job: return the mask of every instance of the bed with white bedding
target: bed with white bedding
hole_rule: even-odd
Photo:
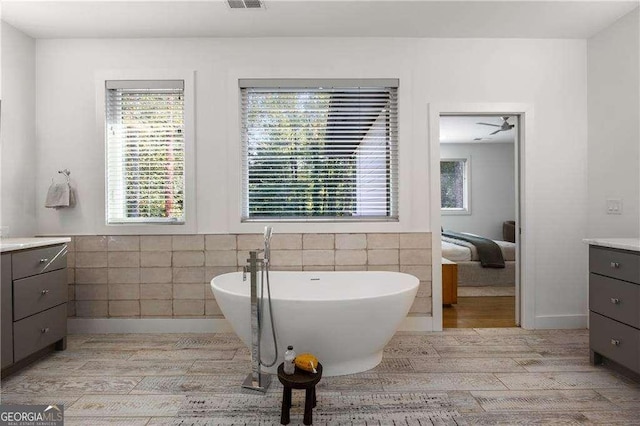
[[[515,286],[515,256],[516,252],[514,243],[504,241],[492,240],[500,247],[505,263],[505,268],[485,268],[481,266],[476,248],[471,243],[442,236],[442,257],[457,263],[458,275],[458,286]]]

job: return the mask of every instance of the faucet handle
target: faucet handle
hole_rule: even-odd
[[[243,268],[242,272],[243,282],[245,282],[247,278],[246,275],[249,271],[249,268],[246,264]]]

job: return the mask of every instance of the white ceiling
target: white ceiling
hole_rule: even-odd
[[[212,0],[92,1],[88,0],[60,1],[2,0],[2,19],[17,28],[35,38],[127,38],[150,37],[261,37],[344,36],[504,38],[589,38],[638,6],[640,0],[624,1],[609,0],[533,1],[507,0],[500,1],[362,0],[264,0],[266,10],[231,10],[225,0]]]
[[[502,131],[494,135],[489,135],[500,127],[477,124],[481,122],[501,126],[503,122],[502,118],[498,116],[440,116],[440,143],[514,143],[517,130],[517,123],[517,118],[513,116],[508,118],[508,123],[516,125],[514,128],[508,131]],[[482,140],[473,140],[479,138]]]

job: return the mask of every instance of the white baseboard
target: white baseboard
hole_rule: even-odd
[[[118,318],[68,318],[67,325],[69,334],[136,333],[209,333],[234,332],[226,319],[208,319],[204,318],[190,319],[176,319],[170,318],[146,319],[132,318],[128,319]]]
[[[399,328],[399,331],[433,331],[433,316],[410,316],[405,318]]]
[[[588,328],[588,315],[560,315],[538,316],[535,317],[535,329],[584,329]]]
[[[86,334],[135,333],[211,333],[234,332],[227,319],[206,319],[202,318],[192,319],[177,319],[167,318],[149,319],[131,318],[127,319],[119,318],[68,318],[67,325],[69,334]],[[406,317],[398,331],[432,331],[432,317]]]

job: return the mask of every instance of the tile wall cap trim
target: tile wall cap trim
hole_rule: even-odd
[[[54,238],[91,237],[107,237],[128,236],[151,237],[191,236],[195,236],[199,235],[208,236],[243,235],[255,235],[262,236],[263,232],[247,231],[239,231],[214,233],[206,231],[200,232],[184,232],[162,233],[81,233],[70,232],[64,234],[52,233],[43,233],[29,238]],[[279,234],[300,235],[320,234],[325,235],[331,234],[335,235],[342,234],[394,234],[398,235],[407,234],[420,234],[431,235],[432,231],[410,231],[388,230],[360,231],[356,232],[350,231],[342,231],[315,230],[311,231],[290,232],[286,231]],[[276,229],[273,234],[276,235]]]
[[[67,322],[68,334],[81,334],[140,333],[226,333],[233,332],[231,325],[226,319],[197,318],[193,319],[158,318],[149,319],[131,318],[69,318]],[[402,322],[398,331],[433,331],[433,318],[429,316],[408,316]]]

